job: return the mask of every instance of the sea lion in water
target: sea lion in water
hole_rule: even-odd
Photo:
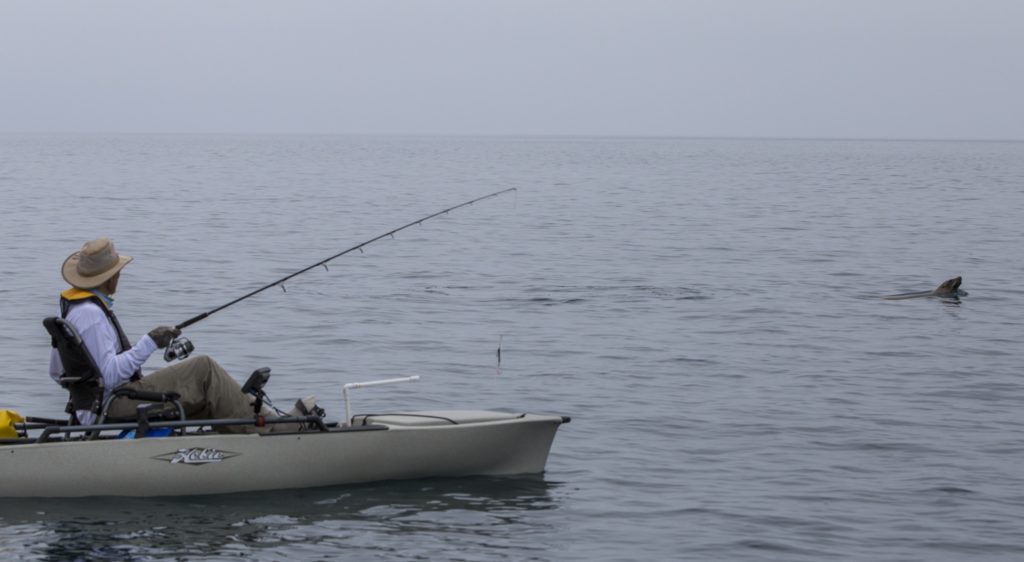
[[[900,294],[884,296],[882,298],[886,300],[897,300],[924,297],[957,298],[961,296],[967,296],[968,293],[959,289],[963,279],[959,276],[948,280],[939,285],[935,290]]]

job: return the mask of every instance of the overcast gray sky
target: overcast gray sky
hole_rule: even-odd
[[[895,138],[1024,139],[1024,0],[360,0],[278,0],[75,1],[3,0],[0,11],[0,131],[370,133]]]

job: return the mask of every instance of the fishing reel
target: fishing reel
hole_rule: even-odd
[[[164,361],[169,362],[176,360],[182,360],[188,357],[195,348],[191,341],[187,338],[183,336],[179,336],[171,341],[167,346],[164,353]]]

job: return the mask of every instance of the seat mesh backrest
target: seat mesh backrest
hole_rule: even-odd
[[[59,382],[69,391],[70,398],[67,410],[74,418],[74,412],[84,409],[98,414],[101,408],[104,389],[102,374],[74,326],[61,318],[55,317],[44,318],[43,324],[52,339],[52,343],[59,354],[64,371]]]
[[[81,377],[81,383],[90,382],[94,384],[103,380],[101,374],[95,362],[74,326],[61,318],[53,317],[44,318],[43,324],[52,339],[53,344],[57,350],[63,365],[65,376],[74,377]]]

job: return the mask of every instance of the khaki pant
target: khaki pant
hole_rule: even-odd
[[[253,418],[252,396],[242,393],[241,386],[217,363],[207,356],[196,356],[184,361],[157,371],[123,387],[155,392],[177,392],[188,419],[234,418]],[[136,406],[145,402],[120,398],[114,400],[109,409],[109,415],[113,417],[135,416]],[[270,428],[259,428],[253,425],[239,426],[214,426],[215,431],[227,433],[266,433]]]

